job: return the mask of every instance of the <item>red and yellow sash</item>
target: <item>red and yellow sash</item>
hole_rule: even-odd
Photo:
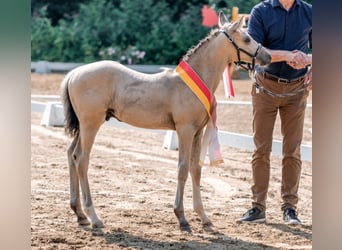
[[[202,80],[186,61],[182,60],[176,68],[176,72],[178,72],[181,78],[199,99],[202,103],[210,116],[211,116],[210,111],[211,94],[209,89],[208,88]]]
[[[220,146],[218,140],[216,124],[216,119],[212,116],[210,111],[211,97],[211,92],[202,80],[197,74],[191,67],[188,63],[182,60],[176,68],[176,72],[178,72],[181,78],[186,84],[193,92],[203,104],[210,118],[207,125],[202,142],[202,145],[200,155],[200,165],[204,165],[204,159],[207,152],[209,149],[209,155],[210,165],[213,166],[222,163],[223,159],[220,150]],[[215,104],[213,107],[216,108]]]

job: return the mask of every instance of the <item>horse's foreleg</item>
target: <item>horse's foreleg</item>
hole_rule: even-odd
[[[80,138],[81,152],[79,156],[77,161],[78,165],[78,174],[80,181],[81,191],[82,189],[83,204],[82,202],[84,212],[85,212],[91,223],[93,228],[100,228],[104,226],[102,222],[96,214],[91,197],[90,189],[87,175],[89,163],[89,158],[91,149],[97,132],[100,125],[98,126],[90,126],[84,127],[80,126]]]
[[[187,131],[181,132],[177,131],[179,140],[179,151],[178,174],[178,179],[177,188],[174,206],[174,212],[178,219],[180,226],[182,230],[189,230],[189,225],[185,217],[183,201],[184,191],[185,184],[189,173],[190,154],[193,137],[188,135],[191,134]]]
[[[188,163],[180,160],[178,166],[178,179],[177,188],[174,206],[174,212],[175,214],[178,219],[180,227],[183,228],[189,227],[189,225],[185,217],[184,210],[183,200],[185,183],[186,183],[188,172],[189,166],[188,168]]]
[[[192,180],[193,194],[193,206],[194,210],[200,217],[203,225],[212,225],[211,221],[209,219],[206,215],[204,211],[200,190],[201,168],[200,163],[199,165],[200,151],[202,134],[202,130],[200,130],[195,136],[193,145],[192,149],[192,153],[190,169],[191,176]]]
[[[90,224],[87,218],[82,209],[79,194],[79,180],[78,175],[73,156],[75,151],[76,146],[79,141],[79,137],[77,135],[73,140],[69,147],[67,151],[69,168],[70,182],[70,206],[77,216],[77,220],[80,226],[81,225],[88,225]]]

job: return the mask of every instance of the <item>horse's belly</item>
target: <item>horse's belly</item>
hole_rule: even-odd
[[[139,110],[141,111],[134,112],[126,111],[121,113],[120,115],[116,116],[117,119],[121,121],[137,127],[149,129],[164,129],[173,130],[175,129],[175,125],[172,119],[171,115],[168,115],[164,113],[158,112],[147,112],[143,110]]]

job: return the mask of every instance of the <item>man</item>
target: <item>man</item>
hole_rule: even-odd
[[[271,64],[264,67],[258,66],[255,70],[255,77],[252,92],[253,114],[253,135],[255,150],[252,156],[252,166],[253,184],[251,188],[252,192],[252,207],[237,222],[266,222],[266,202],[270,173],[270,157],[274,125],[278,111],[281,119],[281,130],[283,137],[282,179],[281,190],[283,218],[286,224],[300,224],[301,220],[297,216],[296,206],[298,201],[298,191],[301,169],[300,147],[303,135],[303,130],[306,102],[310,87],[305,85],[310,77],[311,83],[311,70],[308,74],[308,66],[311,62],[311,56],[307,55],[309,42],[311,45],[312,21],[312,6],[301,0],[267,0],[258,4],[252,9],[248,24],[248,33],[258,42],[268,49],[272,59]]]

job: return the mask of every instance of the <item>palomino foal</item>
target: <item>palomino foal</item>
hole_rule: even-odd
[[[184,188],[189,171],[191,175],[193,191],[193,207],[204,225],[212,225],[205,213],[202,202],[200,190],[201,167],[199,163],[200,157],[202,133],[210,118],[210,105],[213,101],[214,94],[226,65],[231,62],[240,62],[266,64],[270,63],[270,55],[245,32],[241,28],[242,20],[231,24],[221,12],[219,18],[219,29],[214,29],[207,37],[203,39],[183,57],[182,63],[193,71],[206,89],[207,105],[208,111],[199,98],[185,83],[178,70],[166,70],[160,73],[152,74],[144,74],[130,69],[114,61],[101,61],[81,66],[69,72],[63,81],[61,85],[65,119],[65,132],[74,138],[67,150],[70,178],[70,206],[77,216],[79,225],[90,224],[94,227],[103,227],[103,222],[98,218],[93,205],[88,179],[89,156],[97,133],[101,125],[112,117],[134,126],[152,129],[176,130],[179,142],[178,180],[174,206],[174,212],[182,229],[190,229],[184,214],[183,200]],[[82,193],[82,203],[80,199],[80,186]]]

